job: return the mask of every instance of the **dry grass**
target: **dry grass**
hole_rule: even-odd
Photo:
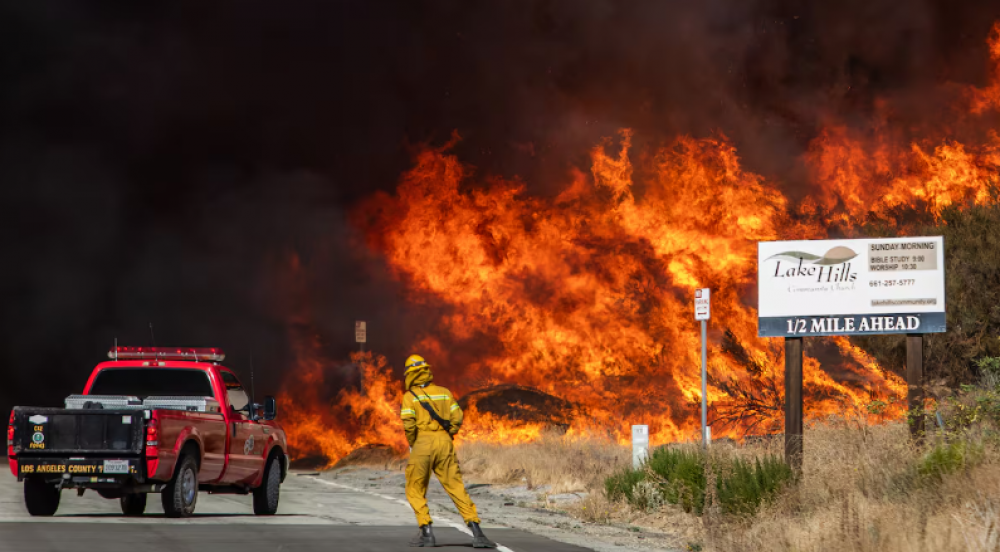
[[[360,447],[338,461],[331,469],[338,469],[350,467],[366,467],[370,468],[403,471],[409,459],[406,455],[387,445],[374,444]]]
[[[704,545],[704,550],[813,552],[842,551],[945,551],[1000,552],[1000,454],[995,439],[982,439],[982,432],[968,434],[975,443],[975,459],[954,472],[933,478],[921,477],[919,467],[928,450],[942,438],[932,435],[923,449],[911,443],[905,424],[899,423],[872,426],[852,418],[841,418],[813,424],[806,429],[803,475],[798,485],[788,488],[773,502],[750,518],[725,517],[711,507],[701,519],[667,506],[658,512],[644,513],[607,500],[602,490],[606,476],[631,462],[628,448],[598,440],[570,439],[549,436],[536,443],[513,445],[464,444],[460,450],[464,470],[481,480],[499,484],[549,485],[549,493],[590,491],[585,500],[569,508],[572,514],[590,522],[631,524],[681,532]],[[767,451],[780,453],[781,441],[740,446],[717,446],[718,453],[753,457]]]
[[[604,479],[619,467],[631,461],[631,451],[625,447],[604,439],[563,437],[553,433],[544,435],[537,441],[514,445],[504,445],[492,443],[462,443],[458,450],[463,471],[479,480],[495,484],[525,484],[530,489],[546,485],[550,493],[562,493],[583,492],[597,488],[603,488]]]
[[[985,444],[975,464],[933,481],[920,478],[918,467],[927,450],[911,444],[905,425],[900,423],[872,427],[843,420],[832,420],[822,424],[815,424],[806,432],[803,474],[800,484],[787,490],[780,500],[750,519],[722,521],[716,529],[708,533],[709,549],[733,551],[768,550],[796,552],[817,551],[1000,551],[1000,461],[996,448]]]

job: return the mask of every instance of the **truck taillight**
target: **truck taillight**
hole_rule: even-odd
[[[158,456],[159,436],[159,423],[156,418],[152,418],[147,422],[146,431],[146,450],[147,456]]]
[[[14,411],[12,410],[10,415],[9,422],[7,430],[7,452],[9,457],[13,457],[14,455],[13,445],[14,441]]]

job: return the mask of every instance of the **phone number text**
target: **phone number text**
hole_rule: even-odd
[[[873,280],[869,282],[870,287],[899,287],[915,285],[916,279],[882,279],[880,280]]]

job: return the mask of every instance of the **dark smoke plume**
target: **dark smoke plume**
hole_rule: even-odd
[[[646,140],[724,132],[734,140],[748,168],[784,184],[792,195],[805,193],[799,155],[826,117],[863,125],[877,98],[894,99],[900,118],[935,112],[942,83],[980,84],[986,80],[985,36],[1000,12],[997,2],[863,0],[798,2],[774,0],[462,2],[84,2],[0,2],[0,207],[3,292],[0,409],[15,404],[55,404],[82,386],[90,369],[116,337],[124,344],[148,344],[148,322],[154,322],[159,344],[222,346],[243,374],[252,349],[262,392],[273,392],[291,363],[290,330],[319,333],[331,359],[353,349],[352,320],[369,320],[372,346],[398,364],[421,324],[377,259],[361,247],[348,220],[353,204],[377,190],[391,191],[414,146],[445,142],[455,129],[464,138],[454,151],[482,173],[522,177],[534,194],[555,194],[598,139],[626,126]],[[306,326],[293,324],[294,316],[309,318]],[[301,269],[289,277],[294,258]]]

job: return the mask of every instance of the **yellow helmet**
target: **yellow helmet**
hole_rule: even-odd
[[[405,371],[408,372],[422,368],[430,368],[430,366],[423,357],[414,354],[408,357],[405,363]]]

